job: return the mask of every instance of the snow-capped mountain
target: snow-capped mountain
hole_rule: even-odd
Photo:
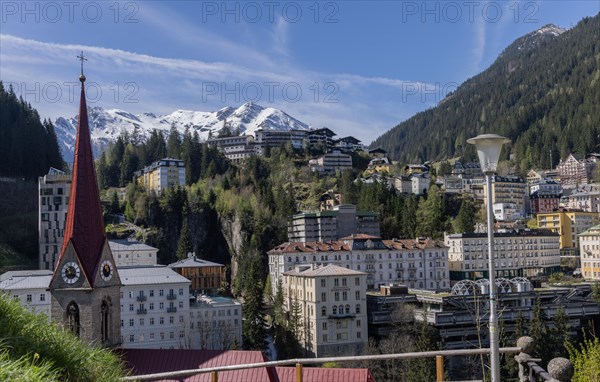
[[[254,135],[258,129],[275,130],[308,129],[309,125],[292,117],[279,109],[264,107],[254,103],[248,102],[238,108],[226,107],[214,112],[208,112],[185,110],[178,110],[170,114],[158,116],[152,113],[134,114],[118,109],[104,109],[100,107],[88,107],[88,112],[92,142],[96,157],[100,154],[110,142],[115,141],[122,132],[126,132],[131,136],[136,136],[143,140],[147,139],[154,129],[162,131],[166,138],[173,124],[182,135],[188,127],[191,133],[197,131],[201,140],[206,140],[211,134],[214,138],[226,125],[233,132],[241,134]],[[71,163],[73,156],[78,116],[70,118],[58,117],[54,123],[57,136],[65,160]]]

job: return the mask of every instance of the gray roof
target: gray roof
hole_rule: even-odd
[[[326,276],[351,276],[366,275],[366,273],[350,269],[336,265],[332,264],[327,265],[315,268],[309,268],[303,271],[299,271],[295,269],[284,273],[284,275],[297,276],[309,277]]]
[[[0,290],[39,289],[44,289],[48,288],[52,277],[52,271],[46,270],[28,270],[24,271],[10,271],[0,275]]]
[[[193,268],[208,267],[223,266],[223,264],[216,263],[201,259],[197,258],[195,255],[186,259],[178,261],[169,265],[170,268]]]
[[[180,275],[170,268],[165,266],[150,266],[146,267],[123,267],[118,269],[119,276],[123,285],[127,286],[157,284],[162,284],[185,283],[190,284],[190,280]]]
[[[154,247],[136,241],[120,240],[109,240],[109,245],[112,252],[129,251],[157,251],[158,249]]]

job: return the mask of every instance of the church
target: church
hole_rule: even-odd
[[[80,77],[81,93],[77,133],[69,203],[64,232],[64,239],[59,259],[52,275],[49,287],[51,298],[51,319],[55,322],[62,323],[82,339],[93,341],[109,347],[116,346],[121,342],[120,325],[120,291],[121,281],[105,234],[94,165],[85,94],[85,77],[83,73],[83,54],[79,57],[82,62],[82,68]]]

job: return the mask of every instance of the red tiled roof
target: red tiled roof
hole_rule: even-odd
[[[305,367],[303,370],[303,382],[375,382],[369,370],[367,369],[317,368],[309,368]],[[278,380],[275,382],[295,382],[295,367],[275,367]]]
[[[399,250],[404,249],[416,249],[441,248],[445,247],[443,242],[434,240],[429,238],[423,239],[403,239],[381,240],[380,238],[361,234],[362,238],[357,236],[344,238],[338,241],[326,242],[286,242],[281,244],[269,251],[269,253],[292,253],[305,252],[305,253],[341,251],[351,251],[352,246],[346,243],[350,240],[371,240],[375,242],[381,241],[386,248]],[[382,248],[373,248],[373,250],[378,250]]]
[[[64,239],[61,254],[63,256],[69,242],[72,242],[80,262],[89,282],[93,285],[93,277],[101,255],[103,245],[106,238],[104,228],[94,165],[83,80],[82,84],[77,134],[69,202],[64,234]]]
[[[168,350],[160,349],[121,349],[127,368],[132,370],[132,375],[137,375],[159,373],[173,371],[234,365],[267,362],[261,351],[242,351],[194,350],[172,349]],[[219,372],[219,382],[277,382],[276,378],[268,372],[267,368],[255,368],[242,370]],[[210,372],[184,378],[174,379],[165,379],[161,381],[210,382]]]

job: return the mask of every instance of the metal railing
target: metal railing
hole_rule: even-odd
[[[164,379],[180,379],[200,374],[211,373],[211,382],[218,382],[219,372],[259,368],[294,365],[296,369],[296,382],[303,382],[303,365],[318,364],[333,362],[375,361],[397,359],[436,358],[436,382],[444,382],[444,357],[489,354],[490,348],[475,349],[447,350],[420,352],[355,356],[292,359],[249,364],[244,364],[185,370],[133,376],[123,377],[120,381],[148,381]],[[532,337],[521,337],[517,342],[517,347],[506,347],[498,349],[500,353],[519,353],[514,357],[519,366],[519,382],[535,382],[540,378],[545,381],[554,382],[570,382],[573,375],[573,367],[568,359],[556,358],[548,363],[548,372],[537,364],[540,360],[531,357],[534,347],[534,343]]]

